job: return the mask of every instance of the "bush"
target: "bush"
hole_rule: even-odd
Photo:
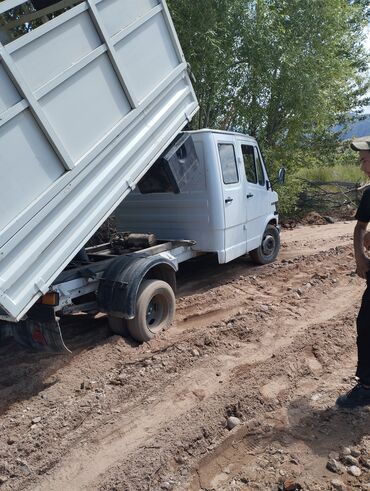
[[[308,212],[313,211],[322,212],[340,208],[342,204],[347,204],[352,201],[355,206],[357,199],[357,193],[349,191],[351,187],[354,189],[365,183],[366,179],[358,166],[347,164],[348,165],[321,166],[305,169],[299,169],[292,175],[287,174],[286,183],[282,186],[276,186],[276,190],[279,195],[279,210],[281,215],[287,218],[300,217]],[[325,184],[330,182],[348,183],[348,186],[341,186]],[[317,187],[310,183],[323,183]]]

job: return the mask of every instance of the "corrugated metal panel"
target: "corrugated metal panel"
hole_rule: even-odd
[[[0,186],[2,198],[0,202],[0,304],[13,319],[20,319],[127,194],[169,143],[197,110],[197,101],[188,76],[186,64],[164,0],[88,0],[5,46],[0,45]],[[1,5],[1,11],[17,2],[6,0]]]

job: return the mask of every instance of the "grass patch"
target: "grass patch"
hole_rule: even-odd
[[[359,166],[353,165],[337,165],[329,167],[316,167],[308,169],[300,169],[296,174],[297,179],[305,179],[311,181],[329,182],[333,181],[353,183],[355,184],[367,182],[366,176],[362,173]]]

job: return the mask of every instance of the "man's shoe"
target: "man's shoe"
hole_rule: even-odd
[[[336,402],[336,405],[342,408],[354,408],[362,406],[370,405],[370,389],[364,388],[362,384],[358,383],[358,384],[345,394],[339,397]]]

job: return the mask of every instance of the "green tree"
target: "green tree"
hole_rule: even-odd
[[[351,158],[345,145],[339,145],[339,135],[330,130],[335,124],[346,122],[368,102],[366,95],[369,89],[369,58],[363,46],[368,19],[370,0],[168,0],[182,46],[196,78],[195,88],[200,104],[200,112],[192,123],[194,128],[205,127],[241,131],[257,137],[263,149],[272,175],[281,164],[287,168],[288,183],[280,192],[282,206],[286,214],[296,213],[296,199],[303,185],[294,175],[300,168],[347,163]]]
[[[267,151],[273,149],[287,155],[295,148],[300,147],[303,138],[307,147],[307,135],[316,135],[325,132],[331,125],[344,121],[350,111],[364,103],[364,96],[369,87],[367,70],[368,58],[363,47],[364,29],[369,1],[328,0],[201,0],[168,0],[186,57],[197,80],[195,85],[201,108],[199,115],[194,124],[198,127],[211,126],[222,129],[238,129],[258,137]]]
[[[230,81],[229,72],[236,58],[235,48],[236,2],[228,0],[179,0],[170,0],[169,5],[186,58],[190,64],[192,71],[196,78],[195,87],[200,104],[200,111],[194,123],[195,127],[221,126],[217,123],[225,112],[225,106],[229,101],[229,85]]]

